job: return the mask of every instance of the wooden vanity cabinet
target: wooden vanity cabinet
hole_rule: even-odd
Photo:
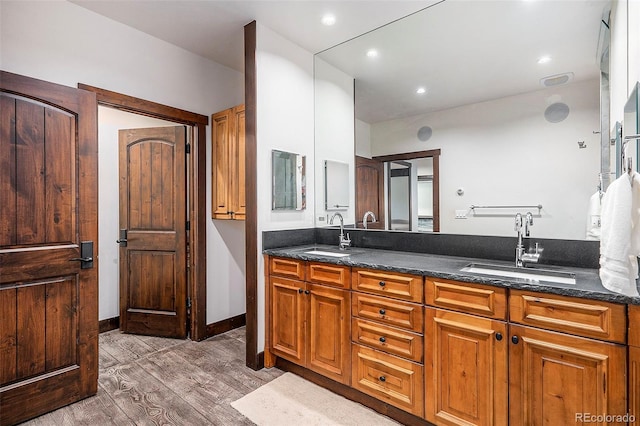
[[[222,219],[245,220],[246,213],[245,180],[245,105],[240,105],[212,114],[211,130],[212,138],[212,219]]]
[[[540,293],[512,290],[510,294],[510,345],[509,354],[510,384],[509,399],[511,424],[544,424],[552,421],[556,424],[576,424],[577,415],[582,413],[594,416],[607,414],[624,415],[627,411],[627,386],[626,382],[627,346],[615,342],[626,343],[626,325],[625,306],[590,300]],[[593,339],[593,335],[602,336],[599,340]]]
[[[327,268],[318,268],[317,264],[288,259],[270,258],[270,299],[271,303],[270,328],[270,349],[273,354],[310,369],[332,379],[349,385],[351,376],[350,327],[350,293],[348,289],[350,275],[348,267],[327,266]],[[313,270],[324,269],[328,274],[319,279],[323,284],[313,283],[313,274],[309,274],[307,268]],[[333,280],[336,275],[344,277],[342,282]],[[332,281],[331,285],[325,284]]]
[[[629,348],[628,376],[629,414],[634,416],[638,425],[640,422],[640,305],[630,305],[628,314],[629,322],[628,338]]]
[[[427,278],[425,282],[425,298],[428,305],[425,311],[425,418],[436,425],[507,425],[509,404],[508,387],[508,332],[506,320],[506,289],[446,280]]]
[[[352,350],[352,386],[360,391],[420,417],[424,417],[424,366],[423,362],[424,346],[423,330],[424,322],[423,306],[421,302],[423,295],[423,278],[419,276],[359,268],[354,268],[352,274],[352,326],[351,330]]]

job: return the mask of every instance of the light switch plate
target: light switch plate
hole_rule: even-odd
[[[467,210],[455,210],[455,218],[458,219],[467,219]]]

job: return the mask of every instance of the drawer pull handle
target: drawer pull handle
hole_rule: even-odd
[[[386,342],[386,338],[384,337],[380,337],[379,340],[381,343],[385,343]]]
[[[309,290],[305,290],[304,292],[307,296],[308,294],[309,296],[310,292]]]
[[[384,382],[386,381],[386,377],[384,376],[380,376],[379,379],[379,381]]]
[[[298,293],[302,294],[303,293],[303,289],[299,288],[301,289],[298,289]]]
[[[503,338],[503,337],[502,333],[498,333],[500,332],[496,333],[495,337],[497,341],[501,341]]]
[[[383,287],[386,285],[385,281],[380,281],[379,284],[382,288]]]
[[[384,315],[386,314],[386,310],[384,309],[380,309],[379,312],[380,315]]]
[[[514,344],[518,344],[519,340],[518,336],[516,335],[512,336],[512,339],[511,339]]]

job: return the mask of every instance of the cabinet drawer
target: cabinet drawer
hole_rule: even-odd
[[[300,280],[304,280],[305,276],[305,262],[299,260],[283,258],[271,257],[270,260],[270,274],[282,276],[295,278]]]
[[[431,278],[425,279],[425,302],[429,305],[480,315],[496,319],[506,320],[506,289],[483,285]]]
[[[630,346],[635,346],[640,347],[640,305],[629,305],[629,338],[628,336]]]
[[[387,298],[357,293],[353,293],[352,298],[352,315],[365,319],[367,319],[420,333],[423,333],[423,306],[421,305],[399,301]]]
[[[358,390],[399,408],[421,417],[424,411],[423,382],[423,367],[412,362],[358,345],[352,345],[353,362],[353,369],[352,386]]]
[[[523,324],[589,337],[621,343],[626,343],[626,321],[625,306],[599,301],[541,293],[533,293],[517,290],[512,290],[509,297],[510,321]]]
[[[354,268],[352,274],[352,288],[355,290],[384,295],[390,297],[422,303],[423,299],[423,278],[420,276],[373,270]]]
[[[344,288],[349,288],[351,280],[351,271],[350,267],[323,263],[310,262],[308,265],[307,279],[311,282]]]
[[[424,351],[423,337],[418,334],[398,329],[384,325],[356,318],[352,318],[352,338],[353,342],[368,346],[373,348],[417,362],[422,363]]]

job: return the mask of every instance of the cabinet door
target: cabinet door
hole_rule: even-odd
[[[640,347],[635,347],[631,346],[629,349],[629,414],[633,416],[640,425]]]
[[[350,333],[350,292],[321,285],[308,284],[310,293],[308,296],[309,300],[309,347],[307,364],[309,368],[330,378],[348,385],[350,381],[351,372]]]
[[[304,365],[305,361],[305,307],[304,282],[271,276],[271,345],[272,353],[300,365]]]
[[[212,115],[212,205],[212,217],[215,219],[232,219],[231,213],[232,209],[229,203],[231,184],[229,174],[231,147],[230,148],[231,141],[230,137],[231,133],[232,119],[231,108]]]
[[[585,416],[612,415],[625,415],[627,408],[625,375],[626,365],[626,346],[521,326],[511,325],[510,330],[511,339],[509,352],[510,366],[510,424],[534,425],[586,423]]]
[[[508,416],[508,370],[507,357],[508,349],[506,323],[495,320],[437,309],[426,308],[425,345],[426,389],[426,419],[435,424],[458,425],[506,425]]]
[[[245,220],[246,215],[245,178],[245,108],[243,104],[233,108],[232,115],[233,113],[232,133],[231,140],[233,141],[230,167],[231,185],[231,197],[230,204],[233,215],[233,219],[240,220]]]

